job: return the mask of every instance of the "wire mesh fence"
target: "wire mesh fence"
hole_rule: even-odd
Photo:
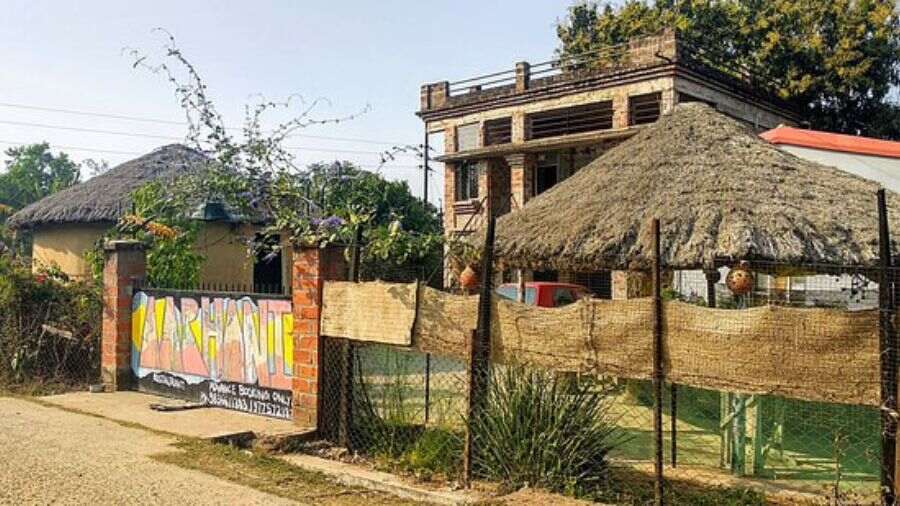
[[[669,384],[662,399],[664,422],[664,456],[667,476],[715,483],[722,480],[715,475],[727,475],[732,483],[754,486],[772,485],[781,489],[827,499],[839,504],[880,503],[881,433],[880,410],[875,406],[819,402],[782,396],[705,389]],[[701,305],[709,304],[708,288],[715,289],[716,308],[737,310],[769,306],[782,306],[802,308],[831,308],[843,311],[875,310],[879,307],[878,271],[850,266],[793,265],[786,263],[763,262],[753,265],[752,284],[745,294],[735,294],[726,284],[730,268],[720,268],[717,276],[721,281],[706,288],[707,277],[700,271],[675,273],[672,285],[675,298]],[[767,339],[790,341],[793,333],[773,329]],[[802,378],[778,378],[784,383],[808,381]],[[848,361],[854,351],[847,350]]]
[[[356,342],[340,339],[325,338],[322,365],[326,373],[320,385],[325,428],[321,435],[351,451],[353,458],[365,458],[379,467],[396,471],[413,473],[421,479],[459,482],[462,470],[462,452],[466,429],[467,369],[465,363],[452,358],[435,356],[388,345]]]
[[[324,399],[350,398],[345,411],[341,402],[331,402],[337,418],[348,416],[345,443],[353,452],[387,467],[437,481],[464,481],[469,460],[473,479],[545,486],[554,490],[625,504],[642,504],[655,501],[654,465],[658,450],[664,466],[664,501],[675,504],[716,503],[759,504],[772,497],[788,503],[829,501],[839,504],[874,504],[880,502],[883,453],[882,408],[865,401],[825,402],[826,396],[784,395],[736,386],[726,389],[704,385],[704,378],[682,385],[666,377],[659,399],[655,395],[649,365],[626,372],[596,368],[577,372],[564,360],[556,365],[544,359],[539,366],[496,348],[485,366],[482,401],[471,407],[471,379],[478,371],[469,352],[425,353],[420,346],[404,347],[325,337],[336,349],[346,345],[350,352],[326,354],[325,371],[348,371],[348,378],[322,382]],[[759,263],[750,266],[724,265],[715,272],[682,271],[664,275],[664,299],[706,308],[712,302],[727,313],[707,313],[709,332],[740,337],[746,311],[776,307],[834,311],[794,322],[796,328],[780,325],[751,329],[754,339],[775,343],[765,360],[778,364],[782,348],[791,348],[805,334],[827,342],[827,317],[836,314],[872,314],[880,306],[878,269]],[[566,327],[584,327],[584,313],[564,313],[558,308],[537,310],[557,314],[554,324],[537,330],[546,334],[545,353],[555,354]],[[671,353],[707,354],[709,343],[700,341],[683,349],[672,349],[667,341],[670,322],[661,331],[664,358],[663,375],[673,366]],[[773,377],[775,384],[816,390],[817,372],[808,377]],[[729,280],[731,271],[747,268],[752,275],[748,286],[736,290]],[[717,358],[733,354],[734,368],[746,367],[740,345],[731,350],[717,350]],[[651,312],[636,304],[634,320],[649,328]],[[654,420],[656,402],[660,405],[662,446],[657,449]],[[867,317],[865,335],[878,336],[878,319]],[[814,366],[818,349],[814,338],[807,353]],[[386,278],[406,282],[415,273],[403,272]],[[710,376],[730,364],[710,364]],[[533,323],[520,316],[518,333]],[[635,327],[634,340],[644,339],[646,332]],[[848,365],[858,348],[846,350]],[[443,318],[458,318],[448,311]],[[479,297],[468,296],[474,306]],[[900,279],[900,269],[890,277]]]

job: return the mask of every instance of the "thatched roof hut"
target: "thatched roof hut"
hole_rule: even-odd
[[[531,200],[524,208],[498,219],[496,253],[507,266],[528,269],[553,269],[574,271],[647,269],[650,263],[652,218],[660,218],[663,265],[670,269],[708,268],[733,260],[770,261],[810,264],[874,265],[878,258],[877,183],[793,156],[760,139],[750,127],[697,102],[675,106],[674,111],[598,158],[565,181]],[[900,201],[895,193],[887,194],[892,230],[900,232]]]
[[[115,222],[131,207],[130,194],[141,186],[151,181],[161,179],[173,179],[200,169],[209,160],[201,153],[179,143],[161,147],[147,154],[121,164],[98,176],[49,196],[24,208],[11,216],[6,223],[13,228],[24,229],[44,225],[71,223],[94,223]]]

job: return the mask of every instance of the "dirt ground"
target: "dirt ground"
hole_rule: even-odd
[[[175,437],[93,416],[81,414],[18,398],[0,397],[0,444],[6,457],[0,460],[0,504],[206,504],[314,504],[318,506],[329,504],[368,505],[409,504],[386,495],[336,485],[320,476],[282,470],[275,483],[262,470],[272,465],[263,458],[241,452],[231,455],[199,440],[179,440]]]

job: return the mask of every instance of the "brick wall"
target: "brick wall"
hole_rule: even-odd
[[[510,181],[509,186],[512,197],[512,204],[513,210],[520,208],[525,205],[532,196],[534,167],[535,165],[535,156],[530,154],[516,154],[506,156],[506,161],[508,165]]]
[[[455,230],[455,211],[454,211],[456,180],[455,163],[446,163],[444,166],[444,197],[443,201],[444,211],[443,215],[444,225],[444,230]]]
[[[322,289],[326,280],[346,280],[347,267],[341,248],[313,248],[296,248],[293,253],[292,292],[294,323],[294,360],[295,374],[292,381],[293,399],[293,416],[296,423],[306,426],[320,426],[323,398],[319,395],[322,363],[323,339],[319,332],[319,327],[322,299]]]
[[[122,390],[134,386],[134,377],[131,368],[132,334],[132,300],[134,285],[146,277],[146,258],[143,244],[135,241],[112,241],[105,246],[106,257],[103,274],[103,303],[101,353],[101,371],[102,381],[108,391]]]

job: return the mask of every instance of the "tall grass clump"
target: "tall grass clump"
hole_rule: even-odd
[[[624,441],[609,410],[612,393],[608,388],[571,381],[547,371],[513,365],[494,367],[483,410],[470,420],[473,437],[473,461],[475,472],[481,477],[502,483],[510,489],[529,486],[575,495],[586,495],[602,486],[606,480],[609,467],[608,458],[609,452]]]

